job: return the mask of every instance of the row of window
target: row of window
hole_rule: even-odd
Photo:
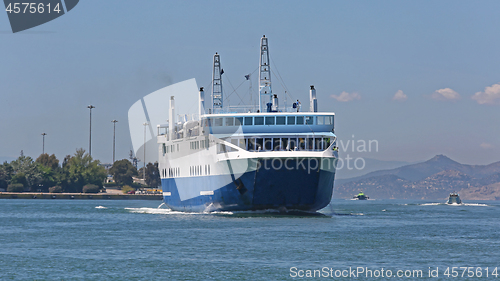
[[[197,176],[206,175],[210,175],[211,171],[210,170],[210,165],[198,165],[196,166],[190,166],[190,176]]]
[[[174,168],[162,169],[162,177],[165,178],[179,177],[180,175],[180,168],[178,167],[176,168]]]
[[[195,150],[206,148],[210,147],[209,146],[209,140],[207,137],[205,140],[195,141],[191,141],[190,144],[190,149]]]
[[[331,144],[331,139],[326,137],[304,138],[297,137],[289,138],[274,138],[271,137],[267,138],[257,138],[231,139],[230,141],[232,144],[248,151],[325,151]],[[237,150],[223,144],[219,144],[217,147],[217,153],[222,153],[235,151]]]
[[[251,116],[247,117],[213,117],[206,119],[202,119],[202,125],[206,127],[210,125],[210,124],[215,127],[220,126],[238,126],[243,125],[247,126],[256,125],[333,125],[333,116]]]
[[[226,139],[225,140],[236,146],[248,151],[325,151],[330,145],[332,140],[328,137],[269,137],[265,138],[261,137],[250,137]],[[209,146],[209,140],[207,137],[206,139],[197,141],[190,141],[190,149],[194,150],[208,148]],[[237,150],[223,144],[218,144],[217,149],[217,153],[223,153],[235,151]],[[166,146],[163,142],[163,154],[175,151],[175,145]],[[179,149],[179,144],[177,144],[177,149]]]
[[[171,153],[177,151],[181,150],[179,148],[179,144],[175,145],[174,144],[167,146],[164,142],[162,145],[162,151],[164,156],[167,153]]]

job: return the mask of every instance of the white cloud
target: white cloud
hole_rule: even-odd
[[[403,101],[407,100],[408,97],[407,96],[402,90],[398,90],[393,97],[392,100],[399,101]]]
[[[461,98],[459,94],[453,90],[449,88],[443,88],[445,89],[440,89],[435,91],[431,96],[432,99],[443,101],[455,101]]]
[[[361,96],[357,93],[356,92],[350,93],[344,91],[339,95],[331,95],[331,97],[341,102],[347,102],[355,100],[360,100],[361,98]]]
[[[481,143],[480,146],[481,148],[486,149],[490,149],[494,147],[492,144],[486,143]]]
[[[493,85],[485,88],[484,92],[479,92],[475,93],[472,97],[472,99],[476,100],[478,104],[500,104],[500,84],[495,84]]]

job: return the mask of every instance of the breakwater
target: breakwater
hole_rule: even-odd
[[[155,195],[149,194],[116,194],[98,193],[94,194],[88,193],[22,193],[0,192],[0,199],[72,199],[105,200],[162,200],[162,195],[156,194]]]

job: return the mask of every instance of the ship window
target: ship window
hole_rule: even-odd
[[[290,150],[296,150],[298,149],[297,144],[297,139],[295,138],[290,138],[289,142],[289,146]]]
[[[330,138],[326,138],[324,139],[325,143],[325,149],[326,149],[331,145],[330,140]]]
[[[235,124],[233,125],[238,126],[243,125],[243,117],[236,117],[235,120]]]
[[[314,121],[314,116],[306,116],[305,118],[307,126],[308,125],[313,125]]]
[[[166,146],[164,142],[162,145],[163,156],[164,155],[166,154]]]
[[[241,137],[238,141],[239,145],[238,146],[243,149],[247,148],[246,147],[245,142],[246,141],[242,138]]]
[[[324,125],[325,123],[325,116],[319,116],[315,117],[317,118],[317,125]]]
[[[223,153],[230,152],[234,150],[230,147],[223,144],[218,144],[218,152],[217,152],[218,154]]]
[[[304,123],[304,116],[297,116],[296,119],[296,124],[299,125],[303,125]]]
[[[299,150],[305,150],[306,147],[305,140],[304,138],[299,138],[298,141],[298,146]]]
[[[279,138],[274,138],[273,150],[276,151],[278,151],[283,150],[283,146],[281,144],[281,139]]]
[[[221,118],[213,118],[213,126],[222,126],[223,119]]]
[[[233,126],[234,124],[234,117],[226,117],[226,126]]]
[[[284,125],[286,124],[286,120],[285,116],[277,116],[276,119],[276,125]]]
[[[253,125],[253,117],[245,117],[244,120],[245,124],[244,122],[244,125]]]
[[[255,139],[251,138],[252,139],[247,139],[247,150],[250,151],[254,151],[255,149]]]
[[[261,138],[256,138],[256,145],[255,150],[258,151],[262,150],[263,148],[263,139]]]
[[[275,125],[275,116],[269,116],[265,117],[265,124],[268,125]]]
[[[272,150],[272,138],[265,138],[264,143],[265,150]]]
[[[282,150],[289,150],[290,148],[288,146],[288,138],[281,138],[281,144]]]
[[[314,148],[314,138],[308,138],[307,141],[307,147],[308,149],[306,150],[312,151]]]
[[[255,121],[254,119],[255,125],[264,125],[264,117],[255,117]]]
[[[322,145],[321,138],[315,138],[315,150],[320,151],[322,150]]]
[[[333,117],[335,116],[326,116],[325,119],[325,125],[333,125]]]
[[[287,124],[290,125],[295,125],[295,116],[288,116],[287,119]]]
[[[238,146],[238,139],[231,139],[231,144],[236,145],[234,146]]]

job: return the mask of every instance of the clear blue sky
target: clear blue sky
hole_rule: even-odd
[[[168,1],[82,0],[73,10],[55,21],[12,35],[6,12],[0,12],[0,52],[0,157],[17,157],[20,151],[35,158],[42,152],[42,132],[47,133],[45,150],[61,159],[81,147],[88,149],[89,104],[94,104],[92,155],[104,162],[112,162],[112,120],[117,118],[117,159],[127,158],[131,145],[127,117],[128,108],[140,98],[167,85],[193,78],[202,86],[210,87],[212,55],[219,51],[226,78],[235,86],[243,82],[243,77],[258,67],[259,39],[264,34],[269,37],[271,57],[292,95],[307,104],[309,85],[314,84],[317,90],[320,111],[336,111],[336,132],[341,140],[378,140],[379,152],[366,154],[350,153],[376,159],[414,162],[428,159],[437,154],[444,154],[462,163],[485,164],[500,160],[500,87],[495,87],[500,81],[500,1]],[[283,91],[275,79],[273,88],[279,95]],[[240,96],[246,94],[249,88],[245,85],[239,91]],[[257,80],[252,84],[257,90]]]

